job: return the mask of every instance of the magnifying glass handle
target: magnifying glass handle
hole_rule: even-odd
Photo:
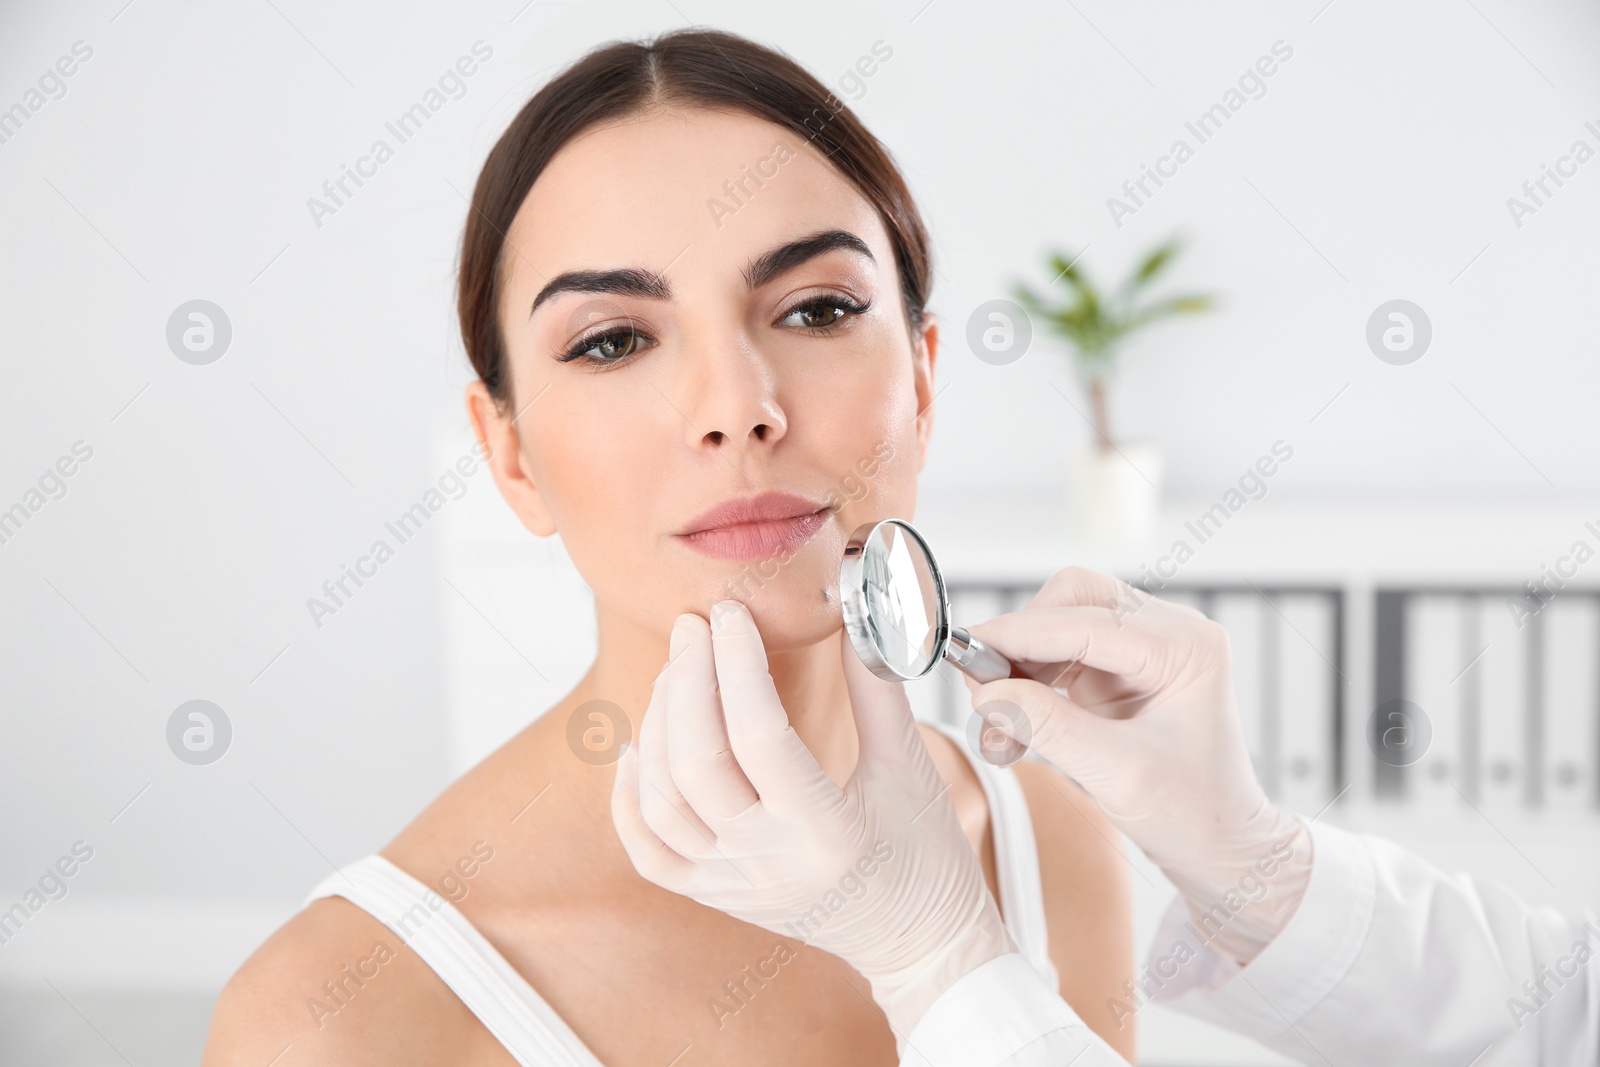
[[[978,682],[982,683],[1010,677],[1012,672],[1012,665],[1008,659],[973,636],[964,627],[952,626],[945,656],[946,660]]]

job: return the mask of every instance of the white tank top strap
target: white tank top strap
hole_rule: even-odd
[[[963,731],[942,722],[929,723],[950,738],[975,771],[987,798],[994,847],[997,881],[1003,918],[1022,955],[1047,979],[1052,989],[1059,987],[1059,974],[1050,957],[1041,873],[1032,821],[1019,778],[1010,767],[999,767],[973,756]]]
[[[306,898],[305,904],[326,896],[340,895],[373,915],[420,956],[520,1064],[559,1067],[602,1067],[598,1059],[551,1007],[451,902],[376,852],[327,876]]]

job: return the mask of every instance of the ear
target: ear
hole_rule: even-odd
[[[933,407],[936,362],[938,353],[939,330],[936,315],[925,311],[922,326],[917,336],[913,338],[913,367],[918,408],[917,425],[918,451],[918,472],[923,471],[932,434],[934,412]]]
[[[516,416],[508,410],[502,411],[480,379],[467,386],[465,398],[468,415],[486,463],[502,496],[525,527],[536,536],[545,537],[556,532],[556,527],[544,496],[532,477],[522,450]]]

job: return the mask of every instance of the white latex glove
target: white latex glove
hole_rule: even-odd
[[[1310,835],[1301,821],[1270,803],[1253,772],[1237,713],[1227,632],[1197,611],[1141,593],[1112,576],[1070,567],[1052,576],[1024,608],[969,628],[971,633],[1004,654],[1029,678],[1008,678],[982,684],[966,679],[975,710],[986,710],[993,729],[1017,739],[1084,787],[1112,823],[1137,843],[1183,892],[1196,923],[1224,904],[1227,912],[1213,946],[1246,964],[1290,921],[1310,880]],[[1008,701],[1011,707],[983,708],[992,701]]]
[[[735,600],[712,606],[712,625],[696,614],[679,615],[672,634],[669,663],[655,683],[637,742],[618,761],[612,797],[613,822],[634,867],[647,880],[740,919],[839,956],[866,977],[901,1046],[933,1001],[968,971],[1016,950],[919,733],[902,687],[872,676],[841,637],[841,654],[861,750],[855,771],[842,789],[825,774],[790,725],[768,671],[764,646],[749,611]]]
[[[654,883],[739,919],[838,955],[867,979],[900,1044],[942,992],[974,968],[1016,950],[916,724],[903,688],[866,670],[843,637],[839,645],[859,741],[858,764],[842,789],[826,775],[790,725],[766,666],[766,648],[746,605],[728,599],[712,606],[712,626],[695,614],[678,615],[666,668],[656,680],[637,742],[617,761],[610,816],[636,870]]]

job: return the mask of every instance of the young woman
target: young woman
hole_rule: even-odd
[[[454,784],[383,849],[330,877],[230,980],[214,1013],[207,1065],[544,1063],[617,1067],[724,1064],[895,1064],[896,1042],[861,977],[839,959],[657,888],[636,874],[618,840],[608,808],[615,760],[581,741],[597,709],[609,709],[620,734],[635,737],[676,618],[732,595],[751,609],[789,720],[831,778],[849,779],[857,744],[841,668],[837,569],[844,540],[864,520],[914,516],[917,480],[931,435],[939,332],[926,307],[932,270],[924,225],[890,156],[844,105],[786,56],[729,34],[692,30],[594,50],[533,96],[488,156],[468,212],[460,272],[460,322],[475,371],[466,404],[502,495],[534,536],[557,534],[595,595],[599,652],[577,688]],[[1074,785],[1040,762],[1000,770],[970,756],[955,731],[923,727],[926,742],[1013,937],[1085,1019],[1131,1060],[1134,1028],[1107,1007],[1134,975],[1126,871],[1103,817]]]

